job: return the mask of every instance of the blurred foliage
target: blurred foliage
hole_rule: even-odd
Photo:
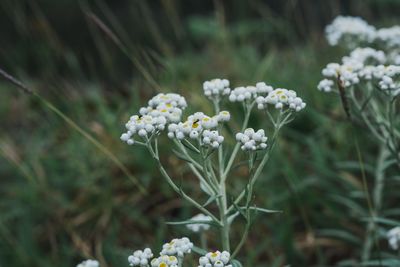
[[[226,77],[235,85],[254,83],[262,79],[275,86],[296,89],[309,105],[306,111],[286,129],[257,187],[256,202],[260,207],[284,210],[281,215],[260,216],[240,257],[246,266],[332,266],[346,260],[343,266],[351,266],[351,260],[358,260],[366,222],[362,220],[368,215],[355,143],[359,143],[369,182],[373,182],[373,162],[377,149],[361,127],[354,128],[347,122],[338,99],[321,94],[316,88],[322,66],[340,56],[344,52],[327,46],[322,33],[323,27],[339,14],[359,15],[378,25],[398,24],[399,0],[370,1],[259,1],[139,1],[1,0],[0,5],[0,65],[30,85],[109,149],[123,162],[147,190],[147,195],[141,194],[120,169],[105,155],[36,99],[23,94],[9,84],[1,83],[0,114],[1,124],[0,143],[0,266],[74,266],[84,257],[96,257],[105,266],[127,266],[126,258],[132,250],[147,245],[156,248],[173,236],[190,235],[185,229],[165,225],[165,221],[185,219],[196,213],[177,197],[161,179],[150,157],[145,150],[126,146],[119,141],[124,121],[156,91],[178,91],[194,104],[193,108],[212,109],[201,95],[202,81],[217,77]],[[183,163],[173,156],[168,146],[163,146],[163,161],[167,162],[174,177],[184,180],[193,195],[201,195],[195,179],[188,175]],[[245,181],[238,168],[238,177],[230,177],[232,189],[240,190]],[[384,200],[393,207],[398,201],[398,195],[391,193]],[[91,14],[109,28],[111,32],[103,31]],[[261,123],[263,118],[255,116],[250,123],[255,127]],[[399,216],[398,209],[388,210],[390,216]],[[389,186],[398,186],[400,177],[396,177]],[[213,248],[214,233],[210,232],[208,238]],[[240,112],[230,105],[231,112],[239,116]],[[381,250],[387,246],[382,239]],[[240,225],[233,232],[241,230]]]

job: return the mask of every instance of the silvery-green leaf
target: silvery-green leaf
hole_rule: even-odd
[[[214,196],[213,194],[209,189],[207,185],[202,181],[200,181],[200,187],[202,190],[204,192],[210,196],[212,197]]]

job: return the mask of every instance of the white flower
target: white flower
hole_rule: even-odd
[[[133,252],[133,254],[128,257],[128,261],[130,266],[136,266],[145,267],[149,266],[149,262],[150,260],[153,256],[153,254],[150,248],[146,248],[142,251],[143,250],[137,250]]]
[[[229,96],[229,100],[232,102],[240,102],[249,101],[257,98],[257,96],[267,94],[273,90],[272,86],[267,85],[263,82],[259,82],[254,86],[238,87],[231,91],[230,95]]]
[[[384,43],[388,48],[395,47],[399,47],[400,45],[400,26],[396,26],[398,25],[388,28],[382,28],[377,31],[376,32],[375,36],[376,40]]]
[[[210,225],[202,222],[207,221],[212,221],[211,217],[208,216],[203,214],[199,214],[189,219],[192,221],[199,221],[199,223],[195,223],[186,225],[186,227],[190,230],[194,232],[207,231],[210,227]]]
[[[129,120],[125,125],[127,131],[121,135],[120,139],[130,145],[135,144],[134,136],[137,135],[143,138],[164,130],[167,124],[168,124],[180,121],[183,109],[185,109],[187,105],[185,98],[176,93],[169,93],[165,94],[161,93],[149,100],[147,107],[143,107],[139,109],[139,115],[131,116]]]
[[[212,80],[203,82],[203,86],[204,94],[210,99],[218,99],[222,96],[227,95],[230,93],[229,82],[227,79],[214,79]]]
[[[202,140],[201,144],[205,146],[209,146],[215,149],[219,147],[222,143],[224,141],[224,137],[221,135],[219,135],[218,131],[213,130],[213,131],[208,130],[204,130],[202,134]]]
[[[375,36],[375,28],[362,19],[358,17],[343,16],[339,16],[334,19],[332,23],[326,27],[325,31],[327,40],[330,45],[336,45],[343,40],[347,42],[349,46],[354,46],[358,41],[362,41],[367,42],[372,40]]]
[[[199,266],[197,267],[233,267],[231,266],[233,265],[229,264],[230,258],[230,253],[226,251],[220,252],[221,251],[218,251],[214,252],[210,252],[206,254],[206,255],[199,258]]]
[[[89,260],[91,259],[87,260],[86,260],[77,265],[77,267],[99,267],[99,262],[95,260]]]
[[[387,232],[387,237],[390,247],[394,250],[398,250],[400,246],[400,227],[396,227]]]
[[[168,243],[164,244],[160,253],[160,255],[163,255],[176,256],[180,258],[184,256],[184,254],[186,254],[190,253],[192,248],[193,248],[193,243],[186,237],[184,237],[180,239],[174,239]]]
[[[278,88],[269,93],[264,99],[263,102],[264,102],[263,106],[265,106],[265,104],[269,104],[274,105],[276,109],[281,109],[285,107],[285,106],[288,107],[293,110],[297,111],[297,112],[305,108],[306,104],[300,97],[297,97],[297,95],[295,91],[281,88]],[[257,100],[261,101],[261,99],[257,98]],[[260,107],[262,105],[258,105],[260,109]]]
[[[230,120],[231,116],[229,112],[227,111],[221,111],[217,116],[218,123],[219,122],[226,122]]]
[[[267,148],[267,144],[266,143],[268,139],[265,135],[265,133],[263,129],[261,129],[255,132],[253,128],[248,128],[242,133],[240,133],[240,132],[236,134],[236,140],[242,145],[241,149],[245,151],[253,151]]]
[[[331,92],[332,90],[332,86],[333,88],[334,82],[332,80],[326,79],[324,79],[320,81],[317,87],[318,89],[319,90],[325,92]]]
[[[366,48],[357,48],[352,51],[349,56],[347,56],[343,57],[342,61],[343,63],[348,65],[353,64],[357,64],[356,62],[363,64],[363,65],[376,63],[377,64],[382,64],[386,62],[386,56],[384,52],[379,50],[375,50],[375,49],[368,47],[364,47]]]
[[[166,255],[161,255],[160,257],[156,258],[154,258],[151,262],[151,266],[154,267],[178,267],[178,260],[175,256],[171,255],[170,256]]]

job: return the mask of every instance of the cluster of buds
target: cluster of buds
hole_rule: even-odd
[[[253,128],[248,128],[242,133],[237,133],[236,136],[236,140],[242,144],[241,149],[245,151],[254,151],[267,148],[267,143],[266,143],[268,139],[265,135],[265,133],[263,129],[258,129],[260,130],[256,131],[255,132]]]
[[[214,79],[209,81],[205,81],[203,84],[204,95],[208,97],[210,99],[218,99],[223,96],[228,95],[229,95],[231,91],[229,87],[230,83],[227,79]]]
[[[168,126],[168,137],[173,138],[177,138],[179,141],[187,137],[191,139],[198,140],[202,146],[209,146],[213,148],[218,148],[220,144],[224,141],[224,137],[215,130],[219,123],[229,121],[230,117],[230,113],[227,111],[221,111],[217,116],[210,117],[201,112],[195,113],[189,116],[185,122],[173,123]]]
[[[347,42],[349,46],[353,46],[360,42],[369,42],[373,40],[375,36],[375,27],[371,26],[364,20],[358,17],[342,16],[337,16],[331,24],[327,26],[325,30],[327,39],[330,45],[338,45],[342,41]]]
[[[267,94],[273,90],[272,86],[267,85],[263,82],[259,82],[254,86],[238,87],[231,91],[230,95],[229,96],[229,100],[232,102],[238,102],[251,101],[256,98],[260,95],[264,95]]]
[[[170,240],[172,241],[163,245],[162,250],[160,253],[160,255],[176,256],[180,258],[184,257],[184,254],[186,254],[190,253],[192,248],[193,248],[193,243],[186,237],[182,237],[184,238]]]
[[[142,251],[143,250],[137,250],[133,252],[133,254],[128,257],[128,261],[130,266],[134,266],[144,267],[148,266],[150,259],[154,258],[153,257],[153,254],[150,248],[146,248]]]
[[[282,109],[286,107],[298,112],[303,109],[306,105],[304,101],[299,97],[298,98],[295,91],[281,88],[279,88],[272,91],[265,97],[256,97],[256,101],[258,109],[265,109],[268,104],[274,105],[276,109]]]
[[[233,265],[229,264],[230,260],[230,256],[229,252],[225,251],[221,252],[219,251],[215,251],[217,252],[210,252],[208,253],[204,256],[200,257],[199,262],[199,266],[197,267],[233,267],[231,266]]]
[[[165,94],[161,93],[149,100],[147,107],[142,107],[139,111],[140,115],[133,115],[125,125],[127,131],[121,135],[121,140],[130,145],[135,144],[134,136],[137,135],[140,137],[144,138],[164,130],[167,124],[180,121],[183,110],[186,108],[187,104],[185,98],[179,95],[174,93]]]

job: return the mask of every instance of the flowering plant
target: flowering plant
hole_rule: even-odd
[[[126,132],[121,135],[121,140],[130,145],[137,145],[147,148],[164,178],[174,191],[200,211],[201,214],[183,222],[173,222],[172,224],[185,225],[195,232],[202,232],[210,227],[214,227],[220,232],[222,252],[207,252],[207,246],[200,249],[194,246],[187,238],[175,239],[164,245],[159,257],[154,258],[150,249],[136,251],[128,259],[131,266],[182,266],[184,255],[194,249],[201,254],[199,261],[199,266],[206,267],[240,266],[240,262],[235,259],[246,239],[253,218],[256,212],[263,212],[268,213],[276,211],[256,207],[253,203],[253,197],[254,185],[261,175],[263,169],[268,160],[278,135],[282,127],[292,121],[296,113],[302,110],[306,105],[295,91],[281,88],[275,89],[261,81],[254,86],[238,87],[231,90],[229,81],[225,79],[215,79],[203,83],[204,95],[210,100],[214,108],[215,115],[207,115],[202,112],[196,112],[183,119],[187,103],[183,96],[173,93],[161,93],[149,100],[147,106],[140,108],[138,115],[132,115],[126,125]],[[186,163],[198,180],[200,187],[208,199],[204,204],[191,197],[176,181],[168,172],[161,159],[159,151],[159,145],[163,132],[167,132],[168,136],[175,146],[174,153]],[[246,163],[248,167],[248,182],[238,195],[228,194],[226,184],[232,178],[240,150],[247,158]],[[232,117],[230,112],[222,108],[228,102],[239,104],[243,107],[243,120],[239,131],[232,136],[228,134],[234,130],[228,125]],[[246,219],[246,226],[240,241],[233,249],[230,237],[230,227],[240,215]],[[268,130],[249,128],[249,121],[251,114],[255,108],[261,111],[269,121],[271,126]],[[234,146],[230,148],[228,139],[237,141]],[[213,212],[212,205],[218,209],[218,215]]]
[[[389,175],[392,168],[397,174],[400,167],[400,117],[398,116],[400,91],[400,26],[377,29],[360,18],[338,16],[326,29],[327,40],[332,45],[341,45],[353,49],[348,56],[343,57],[340,63],[330,63],[322,70],[322,74],[325,78],[318,83],[318,90],[325,92],[334,92],[339,95],[348,118],[353,122],[360,124],[368,129],[379,149],[376,159],[375,174],[375,183],[372,190],[372,199],[369,203],[370,209],[370,217],[367,224],[366,235],[361,256],[361,260],[366,263],[370,258],[377,231],[376,220],[387,220],[379,217],[383,213],[382,206],[384,191],[385,177]],[[391,247],[397,249],[398,235],[398,229],[387,233]]]

